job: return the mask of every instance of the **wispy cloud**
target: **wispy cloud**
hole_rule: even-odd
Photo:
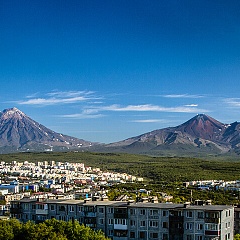
[[[96,92],[90,91],[53,91],[49,93],[46,94],[49,96],[53,96],[61,98],[70,97],[85,96],[94,94]]]
[[[69,118],[74,119],[95,119],[104,117],[106,115],[100,114],[88,114],[81,113],[77,114],[73,114],[65,115],[61,115],[61,117]]]
[[[133,105],[123,106],[123,107],[119,105],[112,105],[103,107],[100,109],[98,110],[105,111],[131,111],[144,112],[148,111],[155,112],[173,112],[192,113],[207,112],[209,111],[205,109],[201,109],[194,107],[178,106],[180,107],[164,107],[156,105],[148,104],[144,104],[146,105]]]
[[[104,114],[100,114],[98,109],[84,109],[81,113],[71,114],[61,115],[61,117],[76,119],[93,119],[100,118],[105,116]]]
[[[163,95],[163,97],[168,98],[201,98],[205,96],[201,95],[197,95],[185,94],[169,94],[167,95]]]
[[[186,105],[183,106],[190,107],[198,107],[198,104],[188,104]]]
[[[165,123],[166,121],[167,120],[159,119],[145,119],[141,120],[133,120],[129,122],[143,123],[154,123],[158,122]]]
[[[230,107],[239,108],[240,106],[240,98],[225,98],[223,101]]]
[[[122,106],[115,104],[114,105],[106,106],[94,106],[87,108],[83,109],[81,113],[66,115],[62,115],[62,117],[71,118],[76,118],[80,119],[89,118],[99,118],[104,116],[106,116],[100,113],[103,112],[152,112],[165,112],[186,113],[194,113],[205,112],[209,112],[208,110],[204,109],[200,109],[193,106],[189,107],[182,106],[178,107],[165,107],[154,105],[149,104],[141,105],[132,105]],[[150,119],[152,120],[143,120],[145,121],[161,121],[157,119]]]
[[[66,104],[82,102],[95,99],[102,99],[98,97],[93,96],[94,92],[88,91],[67,91],[64,92],[60,91],[55,91],[45,94],[46,97],[38,98],[30,98],[29,95],[27,100],[23,100],[17,101],[18,104],[23,105],[47,105]]]

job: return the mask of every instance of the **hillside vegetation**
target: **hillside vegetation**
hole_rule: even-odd
[[[99,167],[103,170],[106,170],[120,172],[126,172],[130,174],[143,177],[150,182],[158,183],[165,182],[178,182],[196,180],[221,179],[228,180],[235,180],[240,179],[240,161],[236,158],[231,161],[222,159],[201,159],[186,157],[183,158],[179,157],[154,157],[143,155],[124,154],[106,153],[75,152],[60,152],[58,153],[50,152],[44,153],[28,153],[6,154],[0,155],[0,161],[10,162],[15,161],[21,161],[19,162],[27,161],[31,162],[44,161],[83,162],[86,166]]]

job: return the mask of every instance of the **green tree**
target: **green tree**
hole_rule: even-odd
[[[67,222],[63,221],[59,221],[55,219],[47,220],[45,222],[37,224],[33,222],[29,221],[26,223],[22,223],[15,219],[9,220],[0,220],[0,240],[107,240],[104,235],[100,230],[96,232],[89,228],[79,224],[80,223],[76,221],[72,222],[72,221]]]
[[[234,240],[240,240],[240,234],[236,234],[234,237]]]
[[[14,239],[14,235],[12,226],[10,225],[8,221],[3,220],[1,221],[0,222],[0,240],[12,240]]]

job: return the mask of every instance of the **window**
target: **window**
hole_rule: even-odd
[[[130,238],[135,238],[135,232],[130,232]]]
[[[99,224],[104,224],[104,219],[102,218],[99,219]]]
[[[136,213],[136,210],[131,208],[130,210],[130,214],[133,215],[137,214]]]
[[[23,208],[24,210],[28,210],[29,206],[27,203],[25,204],[23,204]]]
[[[225,235],[225,240],[230,240],[230,233],[229,233]]]
[[[196,240],[203,240],[203,236],[196,236]]]
[[[136,224],[135,220],[130,220],[130,226],[135,226]]]
[[[187,211],[186,215],[188,218],[192,218],[193,216],[193,212],[191,211]]]
[[[59,219],[58,220],[66,221],[66,217],[64,216],[58,216]]]
[[[109,225],[113,225],[113,219],[108,219],[108,223]]]
[[[140,227],[145,227],[146,225],[146,221],[140,221]]]
[[[163,233],[165,234],[162,235],[162,239],[164,240],[168,240],[168,234]]]
[[[115,209],[111,208],[108,208],[108,213],[113,213],[114,211],[113,210]]]
[[[168,228],[168,222],[163,222],[162,225],[163,228]]]
[[[84,211],[84,207],[83,206],[79,206],[78,210],[80,211],[78,212],[83,212]]]
[[[167,217],[168,215],[168,211],[164,210],[163,209],[162,216]]]
[[[126,219],[115,219],[114,221],[114,225],[115,224],[127,225],[127,223]]]
[[[59,211],[65,211],[65,206],[59,206]]]
[[[108,230],[108,235],[111,236],[113,235],[113,230]]]
[[[193,240],[193,235],[187,235],[186,240]]]
[[[139,238],[141,239],[145,238],[145,233],[146,235],[145,231],[140,231],[139,234]]]
[[[217,231],[218,229],[218,224],[210,223],[205,223],[205,230],[210,230]]]
[[[37,209],[39,209],[43,210],[44,209],[44,205],[40,204],[38,204],[37,207]]]
[[[197,224],[197,230],[203,230],[203,224]]]
[[[198,212],[197,214],[198,218],[203,219],[204,217],[204,216],[203,212]]]
[[[140,211],[140,215],[145,215],[145,209],[141,209]]]
[[[186,223],[186,230],[191,230],[192,228],[192,223]]]
[[[74,206],[70,205],[69,207],[69,211],[72,212],[74,212]]]
[[[104,213],[104,208],[102,207],[99,208],[99,213]]]
[[[149,227],[158,227],[158,221],[149,221]]]
[[[154,215],[158,215],[158,210],[150,210],[149,213],[151,216]]]
[[[220,214],[219,212],[206,212],[205,215],[206,218],[219,218]],[[227,215],[227,212],[226,213]]]
[[[96,212],[96,210],[94,206],[85,206],[84,211],[89,212]]]
[[[154,239],[158,239],[158,233],[156,232],[150,232],[150,238]]]
[[[55,210],[55,206],[54,205],[50,205],[50,210],[53,211]]]

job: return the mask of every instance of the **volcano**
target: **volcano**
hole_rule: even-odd
[[[2,153],[6,152],[27,151],[62,151],[87,147],[91,147],[94,143],[80,139],[57,133],[40,124],[29,117],[21,111],[14,107],[15,108],[6,109],[0,112],[0,152]]]

